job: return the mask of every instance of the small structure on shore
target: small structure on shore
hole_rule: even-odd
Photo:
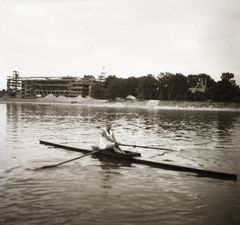
[[[188,89],[189,90],[193,93],[197,92],[195,91],[202,92],[204,93],[206,90],[206,79],[205,81],[205,85],[203,84],[203,80],[201,80],[196,86]]]
[[[125,98],[128,100],[132,100],[132,101],[136,100],[136,97],[132,96],[133,95],[129,95]]]

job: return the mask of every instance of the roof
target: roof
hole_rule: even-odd
[[[136,97],[132,96],[133,95],[128,95],[126,98],[126,99],[131,100],[136,100]]]

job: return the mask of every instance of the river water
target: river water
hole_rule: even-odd
[[[58,163],[76,157],[82,154],[40,144],[38,139],[48,139],[60,143],[66,143],[88,148],[92,145],[97,145],[106,120],[111,120],[115,135],[120,142],[127,144],[160,147],[170,149],[174,151],[165,151],[147,148],[132,148],[132,150],[140,152],[143,158],[194,167],[232,173],[240,175],[240,113],[236,111],[205,110],[170,110],[134,108],[116,108],[91,106],[69,105],[7,104],[0,104],[0,155],[0,224],[8,225],[23,224],[46,224],[50,225],[61,224],[75,225],[80,224],[179,224],[187,225],[198,224],[240,225],[240,181],[222,180],[205,177],[199,177],[194,174],[160,169],[142,165],[133,164],[118,160],[113,161],[102,157],[90,156],[50,169],[42,170],[33,170],[39,167]]]

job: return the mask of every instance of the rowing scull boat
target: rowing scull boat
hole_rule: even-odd
[[[195,173],[200,177],[208,177],[220,179],[225,180],[232,180],[236,181],[237,180],[237,176],[236,174],[221,172],[203,169],[197,168],[189,167],[173,164],[171,164],[163,162],[159,162],[150,160],[146,160],[141,158],[141,154],[129,151],[124,151],[127,153],[126,155],[118,153],[116,153],[110,150],[106,151],[101,151],[95,154],[102,155],[103,155],[111,157],[120,158],[129,161],[133,163],[142,164],[150,166],[157,168],[162,168],[162,169],[178,171]],[[85,153],[89,153],[98,148],[99,147],[93,146],[91,150],[87,149],[80,148],[78,147],[65,144],[56,143],[48,140],[39,140],[41,145],[42,144],[43,144],[65,149],[73,151]]]

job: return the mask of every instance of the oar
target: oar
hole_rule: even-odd
[[[98,149],[98,150],[88,153],[72,159],[62,162],[57,164],[44,166],[36,169],[35,170],[47,169],[48,168],[53,168],[66,163],[82,158],[90,155],[94,154],[103,150],[107,150],[105,149]]]
[[[158,147],[144,146],[135,145],[123,144],[120,143],[119,145],[126,146],[136,147],[143,148],[155,149],[162,150],[171,151],[175,151],[175,150],[163,148]]]

